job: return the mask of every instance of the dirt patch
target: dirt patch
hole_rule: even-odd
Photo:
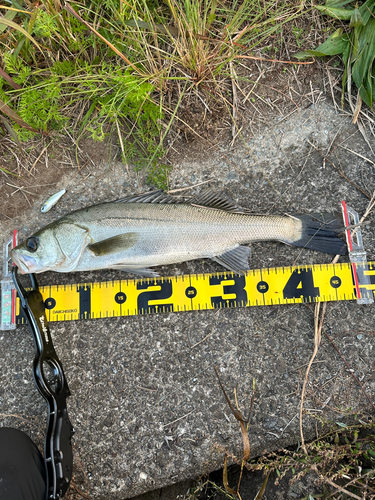
[[[233,101],[232,88],[227,82],[217,89],[206,88],[201,92],[190,93],[180,106],[178,114],[166,142],[167,153],[166,161],[174,166],[187,157],[196,162],[205,161],[214,153],[220,153],[225,161],[229,161],[220,145],[241,143],[247,133],[258,133],[275,114],[284,117],[306,105],[306,101],[317,102],[322,94],[324,85],[323,70],[318,64],[297,67],[263,62],[259,73],[259,65],[252,61],[246,61],[238,70],[237,100]],[[63,188],[70,189],[64,180],[65,176],[74,173],[80,181],[93,174],[103,161],[109,163],[120,158],[120,147],[117,134],[111,134],[101,143],[86,137],[81,139],[78,145],[68,131],[50,138],[38,138],[22,147],[21,152],[8,137],[2,137],[0,144],[2,161],[0,166],[10,173],[0,171],[0,191],[2,198],[2,210],[0,220],[9,220],[22,214],[37,201],[42,204],[50,195]],[[145,186],[147,177],[141,172],[139,178],[140,187]],[[233,126],[233,115],[236,121]]]

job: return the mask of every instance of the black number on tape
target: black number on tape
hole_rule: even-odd
[[[115,302],[119,304],[124,304],[127,298],[126,294],[122,292],[117,292],[115,296]]]
[[[340,287],[342,283],[341,278],[337,276],[332,276],[330,280],[330,285],[334,288],[336,289]]]
[[[257,288],[258,292],[262,293],[266,293],[269,289],[269,287],[268,283],[264,281],[260,281],[257,285]]]
[[[283,290],[284,299],[302,298],[307,301],[311,298],[319,297],[319,288],[314,286],[313,275],[312,269],[302,269],[293,271],[286,285]]]
[[[44,304],[46,309],[51,310],[49,309],[53,309],[56,305],[56,300],[54,298],[50,297],[46,299]]]
[[[79,314],[80,319],[82,319],[89,318],[91,314],[91,289],[88,285],[77,286],[77,290],[79,294],[79,308],[80,316]]]
[[[191,286],[190,285],[187,289],[186,287],[185,294],[186,296],[191,299],[195,298],[196,294],[197,296],[197,291],[195,287]]]
[[[137,301],[138,312],[142,314],[154,313],[159,312],[173,312],[173,303],[156,305],[156,304],[149,305],[149,301],[154,300],[169,299],[172,295],[172,284],[170,280],[155,280],[151,283],[145,282],[137,283],[137,290],[146,290],[151,287],[158,286],[162,288],[159,290],[152,290],[143,292],[139,294]]]
[[[220,275],[218,276],[210,276],[209,281],[210,285],[217,285],[222,283],[223,281],[234,280],[235,284],[223,284],[223,295],[231,294],[235,294],[237,298],[226,299],[221,296],[217,296],[211,297],[211,304],[216,308],[221,308],[241,306],[247,306],[247,293],[244,289],[246,283],[245,276],[241,275],[236,275],[230,276]]]

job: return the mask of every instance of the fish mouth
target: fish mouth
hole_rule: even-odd
[[[24,256],[18,255],[13,252],[12,251],[11,256],[11,257],[14,263],[18,268],[20,273],[23,274],[28,274],[32,272],[32,269],[33,263],[35,268],[35,259],[31,257]]]

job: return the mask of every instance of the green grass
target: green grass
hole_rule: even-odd
[[[231,77],[230,65],[272,35],[282,29],[282,24],[302,14],[300,5],[272,2],[264,3],[259,0],[163,0],[100,0],[71,2],[64,9],[58,0],[43,0],[38,4],[27,4],[20,0],[11,0],[11,8],[3,7],[1,11],[5,16],[0,19],[0,29],[3,33],[0,43],[1,62],[8,78],[0,78],[0,106],[6,126],[19,141],[28,141],[38,131],[51,134],[73,124],[78,113],[82,117],[73,133],[79,139],[87,135],[99,141],[112,133],[118,134],[124,161],[149,170],[147,179],[159,187],[166,187],[169,168],[157,167],[164,153],[163,142],[165,126],[169,130],[172,122],[179,115],[176,106],[192,91],[201,93],[205,99],[226,100],[221,81]]]
[[[312,56],[320,57],[340,55],[344,61],[345,71],[342,79],[343,97],[346,88],[351,97],[351,83],[353,79],[358,91],[357,108],[354,113],[358,117],[362,99],[370,108],[375,100],[375,0],[366,0],[362,5],[346,0],[327,0],[326,5],[317,5],[316,8],[321,12],[343,22],[343,26],[339,28],[322,44],[314,50],[303,51],[295,55],[297,59],[304,60]],[[346,20],[350,24],[344,24]]]

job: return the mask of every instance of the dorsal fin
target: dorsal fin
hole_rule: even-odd
[[[217,193],[211,190],[207,190],[202,193],[188,197],[175,197],[170,195],[162,190],[158,190],[145,193],[127,196],[114,202],[143,203],[172,204],[179,204],[183,203],[195,205],[202,207],[226,211],[236,213],[247,213],[250,211],[241,207],[234,202],[230,197],[223,193]]]
[[[239,213],[244,213],[248,211],[241,207],[234,202],[230,197],[223,193],[217,193],[211,190],[207,190],[202,193],[195,195],[193,199],[192,204],[214,209],[222,210],[230,212]]]
[[[168,204],[183,203],[183,200],[169,195],[162,190],[157,190],[141,194],[133,195],[128,196],[115,201],[115,202],[148,203]]]

